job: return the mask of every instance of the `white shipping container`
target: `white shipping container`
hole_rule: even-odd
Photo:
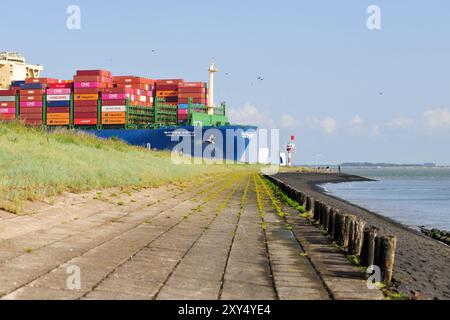
[[[0,96],[0,102],[14,102],[16,98],[15,96]]]
[[[47,95],[47,101],[70,101],[70,95]]]
[[[126,106],[102,106],[102,112],[126,112]]]

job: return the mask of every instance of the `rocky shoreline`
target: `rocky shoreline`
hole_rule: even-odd
[[[423,226],[419,226],[420,229],[422,233],[434,239],[446,244],[446,245],[450,245],[450,232],[445,231],[433,228],[434,229],[427,229]]]

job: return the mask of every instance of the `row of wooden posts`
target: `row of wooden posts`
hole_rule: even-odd
[[[372,226],[367,226],[366,222],[358,218],[354,215],[344,213],[339,210],[328,205],[321,201],[315,200],[313,197],[296,190],[290,186],[271,176],[265,176],[275,184],[292,199],[304,207],[307,212],[311,212],[312,216],[312,222],[320,227],[349,255],[358,257],[362,266],[367,267],[374,265],[379,267],[381,272],[381,281],[388,286],[392,283],[396,247],[396,236],[383,236],[379,235],[379,228]]]

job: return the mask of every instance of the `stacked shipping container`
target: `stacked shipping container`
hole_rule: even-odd
[[[207,86],[205,82],[186,82],[182,79],[153,80],[134,76],[120,76],[112,77],[111,72],[102,70],[78,70],[72,82],[48,78],[29,79],[12,83],[11,91],[0,92],[0,119],[14,119],[16,114],[20,114],[20,119],[27,124],[39,125],[46,124],[50,126],[67,125],[83,126],[96,125],[110,125],[141,124],[171,125],[176,123],[183,124],[188,120],[188,105],[190,101],[194,105],[191,111],[200,112],[207,112]],[[158,107],[155,106],[155,99],[159,99]],[[15,108],[18,101],[19,111]],[[20,92],[16,99],[15,92]]]
[[[37,83],[39,84],[26,84],[21,86],[20,95],[19,102],[20,100],[20,118],[25,124],[32,125],[43,125],[43,101],[45,85]]]
[[[104,90],[102,97],[102,124],[108,125],[119,125],[126,124],[126,119],[127,103],[131,106],[138,106],[150,109],[153,107],[154,81],[150,79],[131,76],[119,76],[117,77],[113,77],[113,84],[114,88]]]
[[[184,82],[178,84],[178,117],[179,123],[185,123],[188,119],[188,106],[189,100],[194,104],[207,105],[207,87],[206,83],[202,82]],[[200,110],[193,110],[191,111],[203,112],[207,112],[207,108]]]
[[[46,108],[46,100],[44,97],[46,90],[50,84],[58,83],[58,79],[48,78],[31,78],[25,80],[25,84],[20,86],[20,99],[19,97],[20,105],[20,118],[25,124],[32,125],[40,125],[44,124],[44,108]]]
[[[186,82],[178,84],[178,104],[182,106],[188,103],[189,98],[191,98],[193,104],[198,104],[207,105],[207,87],[206,83],[202,82]]]
[[[112,87],[112,77],[111,72],[102,70],[78,70],[74,78],[74,125],[98,125],[98,102],[101,92]]]
[[[154,119],[154,109],[155,81],[151,79],[132,76],[119,76],[113,78],[115,89],[126,93],[129,102],[128,117],[129,124],[146,124],[151,123]]]
[[[49,89],[47,89],[47,108],[46,112],[47,118],[46,124],[50,126],[66,125],[70,125],[71,120],[70,117],[70,112],[72,89],[72,82],[64,82],[62,83],[54,83],[49,85]]]
[[[139,77],[131,76],[117,76],[113,78],[113,83],[115,88],[122,89],[126,89],[130,103],[130,105],[134,106],[153,107],[154,103],[153,97],[155,92],[155,81],[151,79]]]
[[[0,90],[0,121],[10,121],[15,120],[16,116],[16,90]]]
[[[178,86],[179,84],[184,82],[184,80],[182,79],[167,79],[165,80],[157,80],[156,83],[156,98],[165,100],[164,104],[177,106],[178,104]]]
[[[125,89],[121,89],[117,90],[113,89],[106,89],[102,94],[102,125],[119,125],[126,124],[126,105],[127,93],[125,93]]]

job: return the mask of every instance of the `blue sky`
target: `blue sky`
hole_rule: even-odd
[[[181,77],[187,80],[207,80],[207,65],[213,57],[221,71],[217,76],[216,100],[227,102],[232,120],[281,129],[283,143],[292,133],[298,137],[295,163],[336,163],[350,161],[423,162],[450,163],[450,2],[443,0],[417,1],[396,0],[298,1],[140,1],[136,0],[120,1],[18,1],[2,0],[2,12],[9,12],[0,19],[1,37],[1,50],[18,50],[25,54],[31,63],[42,63],[45,67],[44,75],[61,78],[71,78],[76,69],[105,68],[116,74],[132,74],[156,78]],[[81,8],[81,30],[66,29],[66,9],[73,3]],[[381,10],[381,30],[371,31],[366,26],[368,5],[378,5]],[[256,80],[261,75],[264,81]]]

